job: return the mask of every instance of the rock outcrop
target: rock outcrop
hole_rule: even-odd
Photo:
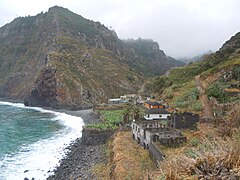
[[[55,75],[56,71],[56,69],[45,67],[47,68],[42,69],[39,76],[38,77],[37,81],[35,82],[30,94],[30,95],[28,98],[24,99],[24,104],[27,106],[41,106],[52,107],[56,107],[57,101],[57,84]]]
[[[158,43],[152,40],[138,38],[140,39],[135,40],[131,39],[122,41],[124,42],[124,43],[127,48],[126,49],[125,48],[123,53],[127,58],[128,63],[130,67],[139,73],[144,75],[145,76],[156,76],[165,74],[167,71],[173,67],[182,66],[184,65],[184,63],[180,61],[178,61],[171,57],[165,55],[164,51],[161,50]]]

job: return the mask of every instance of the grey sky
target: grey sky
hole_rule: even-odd
[[[19,16],[35,15],[38,13],[47,11],[49,7],[56,5],[62,6],[88,19],[99,21],[103,24],[114,29],[121,39],[134,38],[140,37],[145,38],[152,39],[158,42],[160,47],[166,54],[176,58],[181,57],[189,57],[201,54],[209,50],[218,50],[224,42],[240,31],[240,0],[0,0],[0,26],[10,22],[15,18]]]

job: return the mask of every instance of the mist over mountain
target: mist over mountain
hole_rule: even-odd
[[[215,52],[212,51],[210,50],[202,54],[189,58],[180,58],[177,60],[187,63],[199,61],[201,61],[205,58],[204,57]]]

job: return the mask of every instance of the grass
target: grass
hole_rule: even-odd
[[[166,171],[166,177],[170,179],[192,178],[213,179],[224,179],[228,178],[230,179],[239,178],[240,168],[239,170],[240,164],[240,158],[239,156],[240,150],[239,146],[234,145],[232,141],[225,141],[218,139],[220,140],[209,142],[211,141],[206,140],[202,144],[203,147],[209,147],[207,148],[200,148],[201,146],[198,147],[198,149],[188,149],[188,153],[178,156],[168,162],[168,168]]]
[[[238,100],[238,101],[240,100],[238,95],[236,94],[234,95],[231,93],[226,92],[226,89],[231,89],[232,84],[238,84],[239,86],[240,74],[240,64],[239,66],[233,67],[231,67],[231,71],[230,71],[226,73],[216,80],[207,86],[206,92],[207,92],[208,97],[214,97],[218,102],[223,103],[233,102]],[[237,87],[236,90],[239,90]]]
[[[110,173],[111,171],[109,165],[108,167],[106,163],[101,163],[94,165],[91,169],[91,170],[93,173],[94,174],[95,174],[98,179],[106,180],[110,180]]]
[[[202,111],[202,104],[199,99],[199,90],[196,88],[195,81],[191,81],[190,83],[184,85],[176,90],[175,89],[176,93],[172,95],[173,97],[171,101],[171,102],[173,106],[174,107],[182,110],[189,111],[197,112]]]
[[[195,179],[236,179],[240,178],[240,131],[236,128],[232,137],[229,137],[224,139],[219,136],[218,129],[212,125],[208,124],[198,124],[198,131],[192,132],[194,131],[186,130],[182,133],[188,138],[188,142],[182,146],[174,149],[164,147],[162,150],[165,155],[165,159],[160,166],[160,169],[156,172],[151,173],[151,179],[186,179],[190,180]]]
[[[219,64],[212,68],[209,68],[207,71],[203,72],[201,76],[204,78],[206,78],[208,76],[218,72],[225,69],[234,69],[232,68],[240,66],[240,58],[234,58],[232,59]]]
[[[149,156],[149,152],[141,147],[134,141],[132,140],[130,131],[121,131],[123,132],[118,132],[114,134],[114,138],[108,142],[105,148],[106,150],[106,154],[108,158],[108,163],[100,163],[96,165],[92,168],[92,171],[97,178],[106,180],[115,179],[123,180],[142,179],[146,178],[147,173],[155,169],[155,165]]]
[[[195,76],[201,73],[201,67],[199,62],[196,63],[187,65],[187,66],[176,68],[175,68],[171,70],[170,69],[170,73],[168,77],[172,82],[172,83],[177,85],[178,84],[183,84],[194,79]]]
[[[213,81],[217,81],[220,75],[224,75],[222,74],[236,71],[239,75],[240,58],[236,57],[230,59],[230,58],[219,61],[219,63],[213,66],[207,61],[197,62],[190,64],[186,66],[172,69],[167,77],[168,81],[170,81],[172,85],[162,88],[163,92],[158,94],[160,97],[168,102],[168,104],[176,108],[181,111],[188,111],[201,112],[203,109],[202,104],[195,95],[199,93],[196,89],[195,76],[201,74],[201,77],[203,84],[206,84],[206,89],[209,85],[210,90],[215,84]],[[225,93],[224,90],[232,84],[237,82],[236,80],[235,82],[221,83],[220,86],[216,86],[213,93],[217,92],[218,100],[222,101],[227,102],[239,101],[239,96],[234,96],[230,93]],[[160,92],[161,89],[152,89],[156,92]],[[209,55],[209,61],[211,61],[213,57]],[[209,97],[214,96],[214,94],[209,94]]]
[[[141,147],[134,141],[132,140],[131,136],[131,132],[127,131],[128,132],[119,132],[116,134],[114,139],[110,147],[112,151],[112,161],[111,165],[113,170],[112,172],[113,176],[112,179],[143,179],[143,178],[147,173],[153,169],[154,169],[154,164],[152,160],[151,160],[149,156],[149,152]]]

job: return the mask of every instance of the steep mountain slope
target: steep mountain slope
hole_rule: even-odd
[[[128,65],[122,61],[122,57],[119,55],[117,47],[118,39],[115,33],[109,30],[101,24],[83,18],[61,7],[53,7],[46,13],[41,13],[34,17],[18,18],[0,29],[0,96],[18,99],[25,99],[25,103],[32,106],[46,106],[72,108],[78,108],[91,106],[98,102],[105,102],[108,97],[114,97],[126,93],[136,92],[142,82],[143,78],[129,69]]]
[[[153,85],[153,91],[158,93],[161,92],[161,97],[165,99],[173,106],[177,108],[186,110],[195,111],[200,111],[204,108],[199,100],[199,92],[196,86],[195,78],[198,77],[198,81],[200,81],[202,85],[204,90],[207,94],[210,99],[215,99],[217,103],[227,103],[231,104],[236,103],[240,103],[240,33],[238,33],[228,41],[215,53],[208,55],[204,57],[203,61],[189,64],[183,67],[175,68],[169,71],[167,76],[155,78]]]
[[[159,49],[159,47],[158,43],[153,41],[154,40],[142,39],[140,38],[136,40],[131,39],[127,40],[123,40],[128,50],[129,51],[125,50],[125,55],[129,58],[127,58],[129,66],[138,72],[146,76],[152,76],[161,75],[167,72],[170,68],[178,66],[183,66],[184,64],[183,62],[175,60],[174,58],[165,55],[163,51]]]
[[[20,17],[0,28],[0,97],[4,97],[22,100],[24,99],[25,104],[32,106],[49,106],[59,108],[80,108],[89,107],[100,102],[106,102],[108,98],[115,97],[127,93],[137,92],[143,81],[143,77],[139,74],[151,76],[164,73],[170,68],[177,65],[174,59],[166,57],[163,51],[159,50],[158,44],[152,41],[145,40],[137,41],[133,43],[125,42],[119,39],[114,31],[108,29],[103,25],[98,22],[88,20],[64,8],[55,6],[50,8],[48,12],[39,14],[33,17]],[[146,47],[143,52],[142,46]]]

